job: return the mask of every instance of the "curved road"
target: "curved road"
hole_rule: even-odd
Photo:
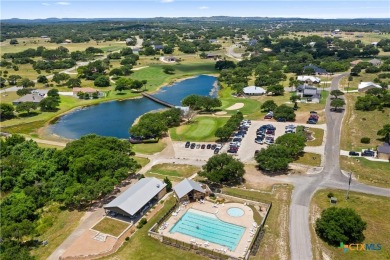
[[[312,259],[312,257],[309,216],[310,212],[310,202],[313,195],[318,189],[327,188],[348,189],[348,177],[343,175],[341,171],[339,162],[340,146],[339,148],[341,127],[344,112],[338,113],[330,111],[330,99],[328,99],[326,106],[327,130],[327,141],[325,146],[324,167],[322,171],[318,174],[304,177],[300,176],[293,176],[289,179],[295,186],[292,196],[289,224],[290,230],[289,234],[290,238],[290,250],[292,259],[304,259],[302,260]],[[390,189],[379,188],[362,184],[356,181],[352,181],[351,186],[351,190],[353,191],[390,197]],[[341,78],[348,74],[342,74],[336,76],[332,81],[331,90],[338,89],[338,85]]]

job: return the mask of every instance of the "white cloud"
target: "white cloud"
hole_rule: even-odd
[[[199,9],[202,10],[209,9],[209,7],[207,6],[200,6]]]
[[[174,2],[174,0],[161,0],[161,3],[170,3]]]
[[[48,3],[42,3],[42,5],[46,6],[50,6],[50,4]]]
[[[55,4],[60,5],[70,5],[70,3],[68,2],[58,2]]]

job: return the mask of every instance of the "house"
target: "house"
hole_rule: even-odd
[[[384,143],[383,145],[379,146],[378,145],[377,152],[377,156],[379,159],[390,160],[390,144],[388,143]]]
[[[375,46],[376,48],[378,43],[379,42],[371,42],[371,45]]]
[[[382,62],[381,60],[375,58],[373,59],[372,59],[368,62],[370,63],[374,66],[380,66]]]
[[[308,45],[312,48],[315,46],[316,42],[310,42]]]
[[[135,47],[132,48],[133,53],[139,53],[140,49],[141,48]]]
[[[178,201],[193,201],[199,199],[203,199],[206,195],[206,191],[199,183],[186,178],[185,179],[173,187],[176,197]]]
[[[211,59],[217,59],[221,56],[217,54],[208,53],[206,57],[206,58]]]
[[[162,50],[164,46],[162,45],[152,45],[153,49],[156,50]]]
[[[72,89],[73,95],[73,96],[78,97],[78,95],[80,92],[89,94],[92,98],[92,94],[97,92],[98,93],[98,97],[104,97],[105,95],[105,93],[89,87],[81,88],[76,87]]]
[[[319,75],[324,74],[328,74],[328,72],[324,69],[318,67],[314,65],[310,64],[311,65],[304,66],[303,70],[304,68],[304,70],[309,69],[313,69],[316,75],[317,74]]]
[[[168,62],[177,62],[177,61],[176,57],[172,56],[165,56],[161,59],[163,59],[163,61]]]
[[[243,89],[243,92],[247,95],[262,95],[266,93],[266,90],[261,87],[253,86],[248,86]]]
[[[211,39],[210,38],[209,43],[217,43],[219,41],[216,39]]]
[[[64,43],[72,43],[72,40],[68,39],[66,39],[65,38]]]
[[[321,90],[313,86],[305,85],[299,85],[297,88],[297,94],[301,96],[302,98],[306,98],[306,100],[311,102],[318,103],[320,102],[321,96]]]
[[[36,92],[36,93],[27,94],[16,100],[15,100],[12,102],[15,106],[22,103],[28,102],[32,102],[37,104],[41,102],[46,96],[46,94],[41,94]]]
[[[382,88],[381,86],[372,82],[361,82],[358,86],[358,91],[361,92],[365,92],[370,89],[378,88]]]
[[[258,40],[256,39],[252,39],[250,40],[249,40],[248,44],[249,46],[253,46],[257,44],[258,42]]]
[[[120,195],[109,203],[102,207],[107,211],[112,212],[117,214],[131,218],[140,213],[142,215],[144,210],[148,208],[153,204],[161,199],[166,193],[166,188],[167,184],[156,178],[152,178],[143,178],[133,185]]]
[[[314,83],[320,83],[321,79],[317,77],[311,76],[307,76],[301,75],[303,76],[299,76],[298,75],[297,80],[301,82]]]
[[[355,66],[359,63],[364,61],[360,59],[359,60],[355,60],[351,62],[350,61],[350,65],[354,67]]]

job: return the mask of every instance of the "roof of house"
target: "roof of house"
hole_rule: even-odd
[[[314,73],[324,74],[328,72],[324,69],[318,67],[314,65],[310,64],[311,65],[304,66],[304,69],[311,68],[316,72]]]
[[[180,199],[191,191],[194,190],[204,193],[205,192],[204,190],[199,183],[186,178],[185,179],[176,185],[173,189],[178,197]]]
[[[378,153],[389,154],[390,154],[390,145],[389,143],[385,143],[381,146],[378,146],[377,151]]]
[[[308,81],[310,80],[312,82],[320,82],[321,80],[320,78],[312,76],[307,76],[301,75],[303,76],[298,76],[297,79],[299,81]]]
[[[164,46],[162,45],[153,45],[153,48],[156,49],[163,49]]]
[[[303,95],[312,95],[312,96],[316,95],[320,93],[320,90],[316,89],[318,88],[305,87],[303,90]]]
[[[167,184],[158,179],[153,177],[154,178],[142,178],[118,197],[112,201],[108,204],[103,207],[106,208],[111,208],[116,207],[131,215],[135,214],[143,207],[155,196],[162,190],[166,187]]]
[[[374,65],[380,65],[381,64],[381,60],[375,58],[373,59],[372,59],[368,62]]]
[[[358,89],[364,89],[369,87],[382,88],[381,86],[372,82],[362,82],[358,85]]]
[[[18,99],[13,101],[13,103],[18,103],[31,102],[38,103],[45,98],[45,95],[43,95],[35,93],[36,94],[27,94]]]
[[[93,93],[98,91],[98,90],[88,87],[81,88],[75,87],[71,90],[74,92],[78,92],[77,93],[79,92],[88,93]]]
[[[255,45],[259,42],[258,41],[257,39],[253,39],[249,40],[248,44],[251,46]]]
[[[266,93],[266,90],[261,87],[253,86],[248,86],[243,89],[244,93],[249,94],[262,94]]]

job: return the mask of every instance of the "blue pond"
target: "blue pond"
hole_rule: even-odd
[[[62,137],[73,139],[77,139],[84,135],[93,133],[104,136],[110,136],[120,138],[129,138],[128,129],[138,117],[150,111],[165,108],[165,107],[146,98],[140,98],[121,101],[115,101],[103,103],[77,110],[63,116],[54,124],[50,128],[51,132]],[[201,75],[194,78],[184,80],[175,84],[161,88],[158,92],[152,95],[158,98],[174,105],[180,106],[183,98],[191,94],[207,96],[217,96],[217,90],[215,86],[216,78],[211,76]]]

